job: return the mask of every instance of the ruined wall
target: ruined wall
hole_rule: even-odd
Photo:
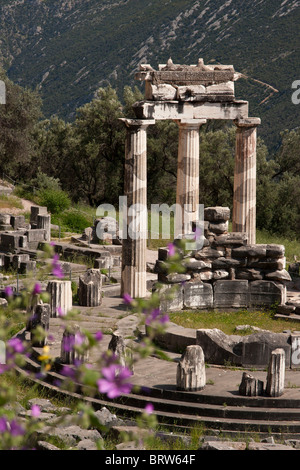
[[[176,293],[169,299],[162,301],[161,308],[166,311],[186,309],[224,309],[266,307],[276,304],[286,304],[286,285],[291,279],[286,269],[285,247],[283,245],[265,244],[247,245],[247,234],[239,232],[228,232],[228,222],[230,218],[230,209],[221,207],[205,208],[204,213],[205,224],[204,233],[204,245],[201,250],[188,253],[183,260],[186,270],[186,274],[167,274],[167,268],[168,248],[159,249],[155,270],[158,274],[158,280],[163,283],[162,291],[167,292],[177,284]]]

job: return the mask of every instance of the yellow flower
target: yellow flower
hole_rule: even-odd
[[[51,357],[49,353],[50,349],[49,346],[44,346],[43,349],[43,354],[39,356],[39,358],[38,359],[43,362],[44,361],[52,360],[51,359]]]

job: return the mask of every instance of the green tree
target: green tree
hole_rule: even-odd
[[[97,97],[82,107],[78,109],[77,116],[73,126],[73,130],[77,140],[76,147],[70,159],[70,164],[74,178],[72,184],[76,186],[77,197],[86,199],[93,207],[103,202],[116,203],[123,190],[123,168],[125,131],[118,119],[123,116],[122,107],[115,90],[110,87],[98,89]]]
[[[17,180],[23,179],[27,177],[31,174],[31,160],[34,150],[34,145],[33,130],[38,121],[42,116],[41,108],[42,102],[38,92],[18,86],[8,79],[4,71],[0,67],[0,79],[5,83],[6,91],[6,104],[0,106],[0,171]]]

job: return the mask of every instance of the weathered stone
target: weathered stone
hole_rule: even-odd
[[[167,260],[169,255],[169,251],[168,248],[159,248],[158,251],[158,260],[165,261]]]
[[[178,364],[177,369],[177,375],[176,379],[177,383],[177,389],[187,391],[196,391],[203,390],[205,386],[206,382],[205,360],[202,348],[198,345],[192,345],[187,347]]]
[[[246,450],[246,446],[247,446],[246,442],[230,441],[207,441],[201,446],[201,450],[215,450],[228,451],[232,450],[241,451]]]
[[[283,282],[289,282],[292,280],[291,277],[287,271],[283,269],[284,270],[278,270],[274,272],[265,274],[265,278],[272,281]]]
[[[119,426],[123,424],[123,421],[114,414],[109,411],[106,407],[102,407],[101,410],[99,410],[95,411],[95,415],[98,420],[99,420],[100,424],[106,428],[109,428],[113,426]]]
[[[287,316],[295,312],[296,308],[294,305],[288,305],[284,304],[282,305],[278,305],[277,309],[277,313],[284,315],[288,315]]]
[[[47,212],[47,207],[41,206],[31,206],[30,223],[32,227],[32,228],[36,228],[38,215],[47,215],[48,211]]]
[[[50,296],[50,301],[51,317],[55,317],[59,316],[59,310],[64,314],[68,313],[72,308],[72,296],[71,281],[61,280],[52,280],[54,281],[49,281],[47,286],[47,290]]]
[[[61,449],[50,443],[46,441],[39,440],[37,443],[36,448],[37,450],[44,451],[57,451],[61,450]]]
[[[95,228],[95,232],[98,239],[107,243],[112,243],[114,239],[119,237],[119,227],[117,222],[115,218],[107,216],[95,220],[94,226]]]
[[[286,290],[283,285],[277,284],[274,282],[261,280],[263,281],[254,281],[249,284],[249,307],[262,306],[270,306],[276,304],[285,304],[285,300]]]
[[[250,257],[255,258],[266,258],[267,249],[267,245],[246,245],[241,247],[233,248],[232,251],[232,257],[237,258],[246,258]]]
[[[229,271],[221,270],[217,270],[213,272],[213,279],[216,280],[228,279],[230,278],[230,274]]]
[[[285,353],[284,349],[278,348],[272,351],[268,369],[267,378],[266,392],[268,396],[273,397],[277,397],[282,395],[284,391],[285,371]]]
[[[212,263],[209,261],[205,260],[197,260],[193,258],[191,258],[187,261],[185,261],[182,263],[187,270],[188,271],[199,271],[205,269],[211,269],[212,267]]]
[[[275,257],[276,258],[280,258],[285,256],[285,249],[284,245],[270,244],[268,244],[266,248],[267,248],[266,255],[269,258]]]
[[[239,308],[248,306],[248,281],[244,280],[219,280],[214,285],[214,308]]]
[[[106,251],[100,254],[99,258],[95,259],[94,264],[94,268],[97,269],[108,269],[113,266],[112,256],[110,252]]]
[[[282,258],[277,259],[275,258],[270,258],[248,257],[247,260],[247,267],[251,268],[255,268],[269,272],[272,271],[281,270],[285,268],[286,263],[284,259]]]
[[[117,356],[119,364],[123,367],[129,367],[132,371],[133,367],[133,363],[131,351],[126,346],[125,341],[123,337],[119,332],[115,331],[113,334],[108,346],[108,350],[111,351]]]
[[[196,344],[202,347],[204,353],[205,359],[207,363],[223,365],[223,364],[228,363],[238,365],[241,363],[240,348],[240,342],[238,337],[233,339],[218,329],[198,329],[196,333]]]
[[[79,305],[84,306],[92,307],[101,305],[102,301],[102,277],[100,271],[97,269],[88,269],[83,275],[79,277],[78,294]]]
[[[160,309],[164,312],[182,310],[183,306],[183,286],[178,284],[172,285],[164,285],[159,289],[160,301]]]
[[[10,219],[10,223],[12,226],[14,230],[18,230],[19,228],[23,228],[25,225],[26,224],[25,217],[24,215],[12,215]]]
[[[36,305],[30,318],[27,325],[27,329],[31,334],[31,343],[33,347],[44,347],[47,343],[47,334],[49,329],[50,317],[50,304],[45,304],[39,303],[41,304]],[[45,333],[44,338],[39,339],[35,339],[34,330],[38,327],[42,327]]]
[[[76,325],[66,327],[63,333],[61,344],[61,354],[60,359],[63,364],[74,364],[76,360],[85,362],[84,361],[88,360],[89,354],[88,349],[84,347],[88,342],[86,337],[82,334],[79,326]]]
[[[253,442],[249,442],[248,446],[248,450],[252,451],[263,450],[283,451],[292,450],[297,450],[290,446],[278,443],[272,444],[273,443]]]
[[[1,249],[4,251],[10,251],[12,252],[20,248],[27,248],[27,237],[20,232],[12,232],[10,233],[2,233],[1,236]]]
[[[228,258],[221,257],[217,259],[212,261],[212,269],[218,269],[234,267],[233,268],[241,267],[245,266],[245,261],[240,259]]]
[[[288,271],[290,275],[295,276],[299,276],[300,274],[300,262],[290,263],[289,266]]]
[[[291,368],[294,369],[299,369],[300,367],[300,332],[292,332],[290,337],[291,343]]]
[[[149,99],[160,101],[162,100],[171,101],[175,100],[177,97],[177,92],[176,88],[169,84],[160,84],[158,85],[151,85],[151,93],[152,97],[150,98],[149,96]]]
[[[219,258],[219,257],[223,256],[223,253],[220,251],[213,249],[209,247],[204,247],[203,249],[196,252],[195,255],[196,260],[200,260],[213,259]]]
[[[263,275],[261,271],[260,270],[252,269],[248,268],[250,269],[237,269],[236,272],[236,279],[241,279],[250,281],[261,280],[263,279]]]
[[[215,239],[215,245],[220,246],[225,246],[236,247],[246,245],[248,240],[247,234],[238,232],[231,232],[227,234],[218,235]]]
[[[206,221],[213,222],[225,222],[229,220],[230,218],[230,209],[227,207],[209,207],[204,209],[204,218]]]
[[[190,280],[191,278],[192,277],[188,274],[183,274],[171,273],[166,276],[166,282],[172,284],[180,283],[184,283]]]
[[[221,222],[219,223],[209,223],[209,231],[214,233],[217,234],[223,234],[227,232],[228,232],[228,222]]]
[[[263,394],[263,389],[264,385],[262,381],[256,378],[250,374],[246,372],[243,373],[243,374],[241,383],[239,387],[239,394],[243,396],[259,396]]]
[[[184,307],[194,309],[198,309],[196,308],[203,309],[209,309],[213,307],[213,290],[212,285],[201,282],[186,282],[183,287],[183,301]]]
[[[25,274],[32,273],[36,271],[36,261],[32,260],[28,260],[30,261],[21,261],[20,264],[19,270],[20,274]]]
[[[41,229],[45,230],[45,241],[50,241],[51,239],[51,216],[50,214],[44,215],[40,215],[40,213],[37,217],[37,229]]]
[[[12,267],[14,270],[18,270],[20,267],[21,262],[26,262],[30,260],[30,258],[28,254],[20,254],[16,255],[13,255],[12,260]]]
[[[291,353],[290,334],[284,333],[275,333],[267,331],[259,332],[243,338],[242,343],[242,364],[246,367],[254,366],[259,367],[264,367],[268,366],[271,354],[274,349],[280,348],[285,351],[286,367],[290,367],[291,357]]]
[[[26,234],[28,243],[28,247],[31,249],[37,249],[40,242],[50,241],[50,238],[46,238],[48,237],[47,231],[43,228],[36,228],[38,229],[34,229],[26,231]]]
[[[11,216],[8,214],[0,214],[0,225],[5,225],[10,226],[11,224]]]

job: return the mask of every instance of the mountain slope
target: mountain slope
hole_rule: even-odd
[[[150,63],[154,67],[171,57],[175,63],[196,63],[199,57],[203,57],[205,62],[230,64],[248,77],[237,82],[237,97],[250,101],[250,115],[263,118],[260,134],[272,148],[278,143],[280,130],[299,127],[300,107],[292,104],[292,83],[300,78],[300,41],[298,31],[300,20],[300,0],[253,0],[249,3],[242,0],[154,0],[147,2],[140,0],[3,0],[0,4],[0,46],[3,62],[11,79],[20,84],[40,88],[44,102],[45,115],[57,114],[71,120],[77,107],[91,99],[99,86],[109,83],[121,93],[125,84],[135,86],[134,73],[140,63]]]

